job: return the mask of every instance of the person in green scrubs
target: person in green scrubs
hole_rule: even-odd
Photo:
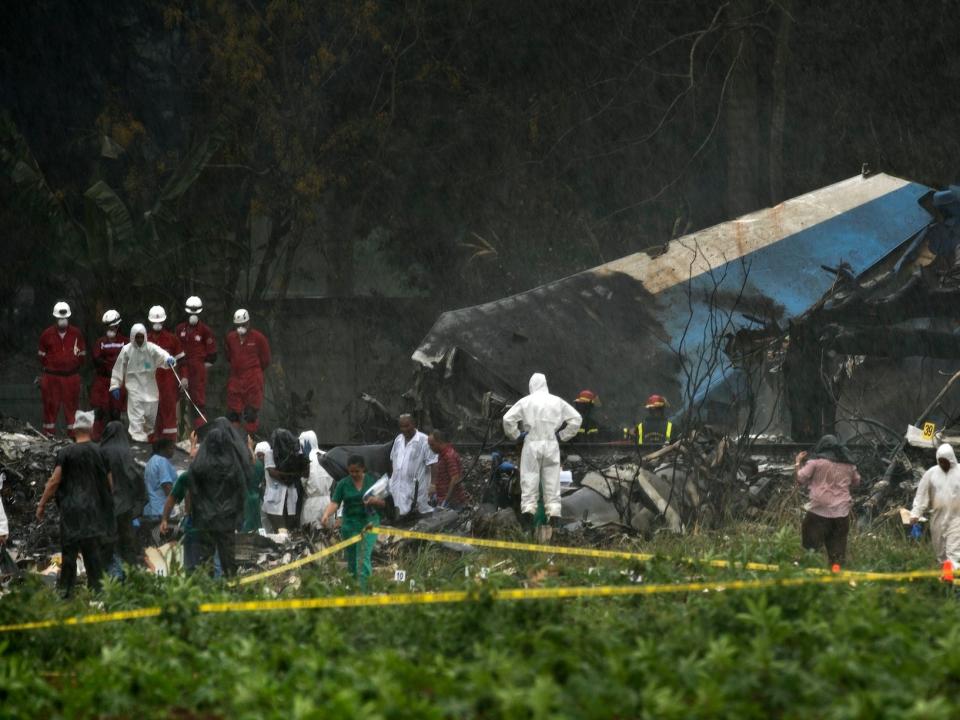
[[[320,520],[321,527],[325,525],[330,517],[336,513],[342,503],[343,507],[342,518],[338,521],[342,539],[345,540],[361,533],[367,525],[379,525],[379,514],[376,509],[384,506],[384,500],[372,495],[365,499],[364,494],[376,483],[376,477],[366,472],[365,462],[362,456],[353,455],[348,458],[348,476],[339,480]],[[366,590],[368,579],[372,572],[372,554],[376,541],[376,535],[368,534],[359,542],[345,549],[345,554],[348,568],[352,575],[358,579],[362,590]]]

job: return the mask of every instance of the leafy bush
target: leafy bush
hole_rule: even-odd
[[[663,582],[750,575],[687,565],[677,559],[712,545],[731,558],[785,563],[784,575],[798,574],[791,561],[822,564],[821,558],[801,556],[795,532],[779,535],[747,528],[736,534],[661,540],[663,556],[644,565],[502,553],[453,556],[435,548],[400,559],[419,589],[478,589],[476,602],[451,605],[200,615],[196,605],[208,600],[264,597],[263,586],[231,591],[205,578],[153,578],[136,572],[125,584],[109,584],[100,598],[109,610],[160,604],[166,611],[157,619],[9,634],[0,640],[0,706],[5,717],[444,718],[625,718],[797,718],[952,717],[960,675],[960,612],[951,588],[929,580],[901,586],[859,583],[593,600],[495,602],[485,588],[542,585],[610,584]],[[32,582],[0,601],[0,621],[74,615],[91,610],[84,594],[65,605],[43,586]],[[855,537],[851,556],[879,561],[883,552],[900,568],[929,566],[930,550],[893,537]],[[299,589],[277,580],[282,597],[353,593],[336,563],[306,570]],[[392,571],[373,578],[374,592],[408,591],[392,582]],[[474,579],[480,566],[493,567],[486,582]]]

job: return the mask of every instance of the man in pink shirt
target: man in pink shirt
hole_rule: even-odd
[[[810,453],[802,452],[796,456],[796,470],[797,482],[809,488],[809,501],[805,506],[807,513],[802,523],[801,530],[803,548],[809,550],[818,550],[825,546],[830,566],[842,564],[845,556],[849,526],[849,515],[852,504],[850,488],[861,481],[854,459],[847,448],[834,435],[824,435]]]

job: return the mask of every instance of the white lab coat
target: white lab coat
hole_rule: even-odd
[[[949,444],[942,444],[937,451],[937,459],[946,458],[951,464],[951,470],[945,473],[937,464],[925,471],[918,487],[911,512],[912,516],[918,518],[927,514],[934,550],[940,563],[949,559],[956,567],[960,561],[960,467],[953,449]]]
[[[159,398],[159,394],[155,376],[157,369],[169,370],[166,361],[171,355],[160,347],[146,340],[140,348],[132,339],[138,334],[147,335],[144,325],[137,323],[131,329],[131,341],[121,349],[113,369],[110,386],[110,390],[126,387],[127,395],[127,412],[130,436],[135,441],[146,442],[154,428]]]
[[[9,529],[8,520],[2,503],[2,499],[0,499],[0,536],[9,536]],[[0,471],[0,488],[1,490],[5,479],[5,474]]]
[[[428,504],[430,480],[429,466],[437,463],[437,456],[430,449],[426,435],[418,430],[408,442],[402,433],[396,437],[390,455],[392,472],[388,486],[391,495],[400,514],[407,514],[416,502],[416,509],[421,513],[429,513],[434,509]]]
[[[542,485],[545,510],[548,517],[559,517],[561,513],[560,488],[560,452],[558,438],[564,442],[576,436],[582,421],[580,414],[566,401],[549,393],[545,376],[539,372],[531,376],[529,383],[530,394],[521,399],[511,407],[503,417],[503,430],[508,439],[515,440],[520,436],[521,429],[527,433],[522,450],[520,466],[521,494],[521,513],[536,513],[538,497],[538,488]]]
[[[334,480],[321,465],[319,461],[321,456],[315,431],[303,431],[299,437],[302,451],[308,454],[310,463],[308,476],[302,480],[304,498],[301,513],[301,526],[319,526],[319,520],[324,510],[329,503]]]
[[[287,515],[291,518],[295,517],[298,498],[297,488],[293,485],[287,485],[271,477],[268,469],[276,467],[272,448],[268,451],[264,451],[265,481],[265,490],[261,508],[263,512],[272,515],[282,516],[286,505]]]

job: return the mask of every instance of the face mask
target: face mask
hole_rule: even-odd
[[[197,315],[190,315],[188,319],[189,325],[194,326],[198,324],[199,319]]]
[[[69,322],[67,318],[61,318],[57,320],[57,325],[60,329],[64,329],[68,327]]]
[[[109,338],[115,338],[117,334],[117,331],[112,329],[108,329],[106,332],[106,336]]]
[[[237,331],[240,336],[245,335],[247,332],[247,327],[242,325],[237,327]]]
[[[154,323],[152,326],[153,330],[158,332],[162,330],[164,326],[160,323]]]

